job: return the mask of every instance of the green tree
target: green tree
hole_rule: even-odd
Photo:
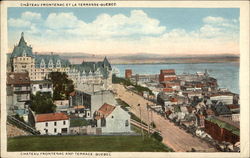
[[[68,99],[70,93],[74,91],[74,87],[73,82],[72,80],[68,79],[68,77],[66,73],[56,72],[51,72],[49,75],[49,77],[53,84],[53,99],[56,100],[61,100]]]
[[[31,104],[30,108],[38,114],[47,113],[51,113],[55,112],[56,107],[53,103],[53,100],[50,94],[46,93],[37,92],[36,95],[31,95]]]

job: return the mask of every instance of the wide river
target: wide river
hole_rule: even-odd
[[[125,76],[125,69],[132,69],[134,75],[135,74],[159,74],[161,69],[175,69],[176,73],[176,74],[189,73],[203,72],[207,69],[208,72],[210,76],[216,78],[220,88],[226,88],[230,90],[232,92],[239,94],[240,90],[239,89],[239,63],[198,63],[196,64],[115,64],[111,66],[117,69],[118,69],[120,73],[119,72],[118,76],[123,77]]]

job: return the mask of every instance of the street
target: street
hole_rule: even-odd
[[[148,119],[150,123],[151,122],[154,122],[156,126],[156,129],[160,131],[163,137],[163,143],[168,146],[172,148],[174,151],[178,152],[182,152],[191,151],[193,148],[197,151],[211,152],[215,152],[217,150],[205,142],[196,137],[194,137],[190,134],[187,133],[183,130],[176,126],[168,120],[163,117],[155,112],[151,111],[147,112],[147,102],[150,106],[151,105],[155,104],[134,93],[125,89],[123,85],[117,84],[113,84],[113,88],[114,90],[117,94],[120,99],[124,101],[131,106],[131,107],[130,111],[140,118],[140,109],[141,111],[141,118],[144,122],[148,123]],[[140,104],[140,106],[137,105]]]

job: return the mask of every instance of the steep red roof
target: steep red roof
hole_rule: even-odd
[[[37,114],[36,117],[36,122],[43,122],[52,121],[67,120],[69,119],[69,116],[63,113],[49,113],[45,114]]]
[[[105,104],[102,105],[96,113],[95,119],[97,119],[97,120],[103,117],[105,118],[110,114],[112,113],[115,108],[115,106],[110,105],[105,103]]]

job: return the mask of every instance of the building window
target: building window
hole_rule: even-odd
[[[125,126],[128,126],[129,124],[128,120],[125,121]]]
[[[114,116],[111,116],[111,118],[114,118]]]
[[[54,127],[54,133],[58,132],[57,131],[56,127],[55,129]]]
[[[54,122],[54,126],[57,126],[57,122]]]
[[[63,125],[67,124],[66,123],[66,121],[63,121]]]
[[[106,119],[105,118],[101,118],[101,127],[105,127],[106,125]]]
[[[48,123],[46,121],[45,126],[48,127]]]
[[[45,129],[45,133],[48,134],[48,129]]]

